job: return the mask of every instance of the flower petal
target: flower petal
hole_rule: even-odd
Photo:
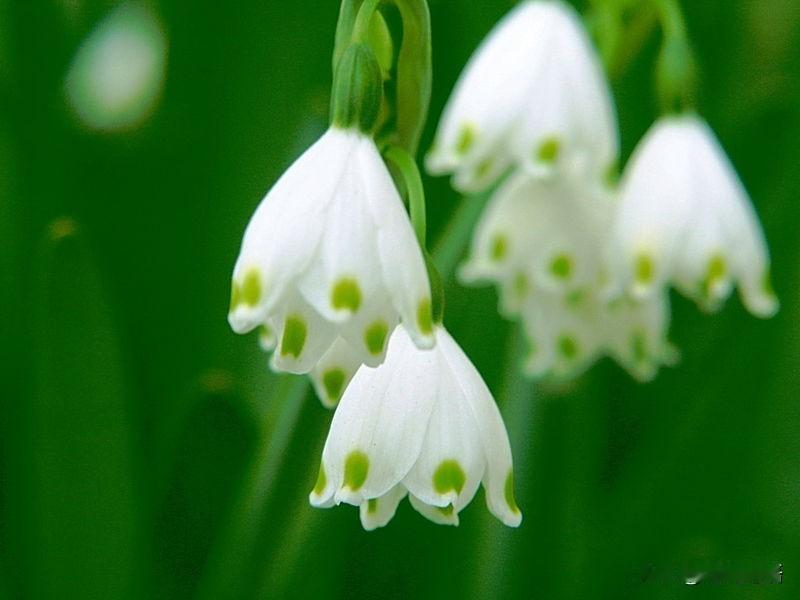
[[[318,397],[324,406],[328,408],[335,408],[353,376],[362,363],[358,355],[344,339],[338,337],[322,356],[309,374]]]
[[[410,494],[409,499],[410,503],[415,510],[420,514],[436,524],[458,526],[459,524],[458,511],[451,505],[441,507],[429,505],[423,501]]]
[[[276,316],[275,320],[279,327],[278,346],[271,359],[271,365],[274,370],[301,374],[305,374],[312,370],[333,343],[336,337],[335,327],[321,316],[297,294],[286,299],[280,317]]]
[[[407,494],[406,490],[403,485],[398,484],[383,496],[368,500],[360,505],[360,518],[362,525],[365,530],[370,531],[380,527],[384,527],[395,515],[398,505]]]

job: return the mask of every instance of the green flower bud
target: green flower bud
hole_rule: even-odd
[[[677,33],[665,35],[658,58],[656,69],[656,80],[657,92],[664,112],[681,112],[691,109],[695,103],[696,85],[696,69],[692,52],[688,39],[683,34]]]
[[[373,52],[367,44],[359,43],[350,46],[344,53],[337,66],[333,87],[331,114],[333,125],[345,129],[354,127],[365,133],[371,133],[375,126],[381,105],[383,90],[383,80],[379,64]]]

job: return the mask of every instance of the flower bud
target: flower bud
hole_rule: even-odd
[[[365,133],[370,133],[375,126],[381,105],[383,89],[383,83],[380,66],[372,50],[365,43],[351,45],[344,53],[337,67],[333,85],[332,106],[332,122],[334,126],[344,129],[355,128]]]

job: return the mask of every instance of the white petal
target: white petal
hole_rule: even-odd
[[[271,365],[274,370],[301,374],[308,373],[318,362],[335,340],[336,336],[335,327],[321,316],[297,294],[286,298],[281,314],[275,317],[278,333],[278,346],[271,359]]]
[[[323,452],[323,462],[330,485],[325,492],[334,494],[337,503],[342,501],[357,505],[366,500],[382,496],[403,479],[418,458],[436,398],[436,354],[432,351],[421,351],[415,347],[403,328],[397,327],[391,336],[385,362],[377,368],[362,366],[350,382],[335,412]],[[327,497],[312,499],[317,502],[327,502]]]
[[[516,527],[521,523],[522,515],[514,500],[513,485],[512,455],[507,433],[500,413],[488,388],[478,372],[458,345],[444,329],[440,328],[437,337],[437,346],[443,358],[449,366],[463,393],[479,431],[486,459],[486,469],[483,482],[486,492],[487,504],[491,512],[507,525]]]
[[[470,407],[459,382],[456,378],[462,373],[454,373],[445,359],[440,359],[437,395],[438,399],[431,415],[423,445],[418,460],[402,482],[409,492],[427,504],[442,507],[453,505],[458,511],[471,501],[480,484],[485,469],[486,461],[483,449],[483,443]]]
[[[603,326],[609,354],[630,372],[632,376],[641,381],[648,381],[655,377],[661,365],[672,365],[677,360],[676,351],[668,341],[668,333],[670,318],[669,296],[667,292],[662,292],[651,299],[640,302],[622,298],[612,303],[603,310]]]
[[[383,276],[383,283],[405,328],[419,348],[431,348],[435,340],[431,316],[431,294],[427,271],[424,259],[407,214],[401,203],[391,202],[379,202],[377,197],[372,197],[370,206],[375,224],[378,229],[378,250]]]
[[[330,199],[329,190],[334,188],[351,151],[351,139],[340,136],[336,129],[331,129],[314,144],[285,172],[259,205],[246,229],[239,256],[234,269],[232,303],[229,321],[234,330],[241,333],[251,330],[261,323],[274,309],[294,286],[296,278],[306,270],[316,256],[323,230],[323,215]]]
[[[389,336],[396,326],[399,318],[390,300],[384,291],[378,291],[371,297],[363,308],[352,318],[347,322],[341,325],[341,334],[356,354],[359,362],[373,367],[382,363],[384,359]]]
[[[380,260],[378,256],[378,243],[372,206],[393,207],[403,213],[403,218],[407,221],[399,195],[372,139],[357,132],[334,129],[335,135],[343,138],[341,145],[349,149],[343,168],[333,186],[326,190],[330,197],[323,217],[324,227],[317,258],[312,267],[301,279],[300,286],[309,302],[329,320],[343,321],[355,313],[383,286]]]
[[[570,378],[578,376],[599,357],[602,346],[602,333],[599,328],[598,319],[598,304],[592,292],[579,292],[572,296],[563,297],[540,290],[534,290],[531,295],[523,311],[523,322],[529,345],[529,353],[525,369],[533,377],[551,376],[558,378]]]
[[[362,525],[365,530],[370,531],[380,527],[384,527],[394,516],[398,506],[407,493],[406,489],[401,485],[395,485],[388,493],[383,496],[363,502],[360,506],[360,517]]]
[[[362,363],[358,354],[352,349],[348,343],[341,338],[337,338],[319,360],[309,374],[318,397],[324,406],[328,408],[334,408],[338,403],[341,396],[352,378]]]
[[[458,526],[459,524],[458,511],[452,506],[444,506],[446,507],[432,506],[427,504],[413,495],[409,495],[409,499],[410,503],[415,510],[428,519],[436,524]]]

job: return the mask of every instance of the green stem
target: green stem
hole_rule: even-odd
[[[426,204],[423,185],[418,167],[412,157],[402,148],[398,146],[391,146],[385,152],[384,157],[397,167],[404,179],[408,196],[410,219],[420,246],[423,252],[426,248]]]
[[[371,20],[380,3],[383,0],[365,0],[359,9],[356,17],[352,33],[352,39],[353,43],[368,43],[369,29]]]

